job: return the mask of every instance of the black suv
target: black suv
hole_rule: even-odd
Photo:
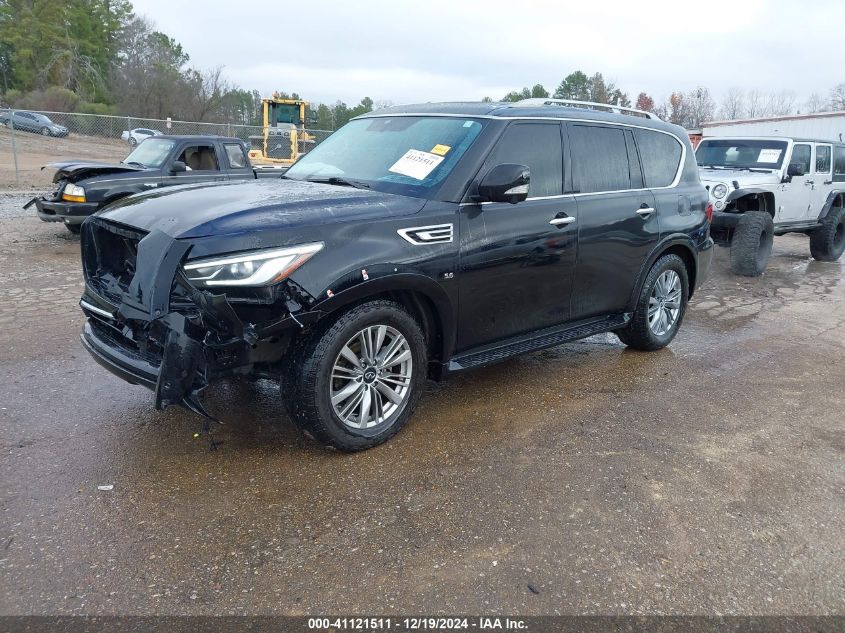
[[[175,188],[127,197],[86,220],[81,235],[86,288],[80,304],[87,317],[81,341],[96,360],[118,376],[154,390],[157,409],[176,403],[205,415],[198,395],[212,380],[242,374],[277,379],[290,416],[320,442],[352,452],[385,442],[408,421],[428,377],[435,378],[610,330],[633,349],[656,350],[669,344],[681,324],[690,295],[707,273],[714,247],[709,235],[707,192],[702,185],[685,130],[649,117],[534,100],[517,104],[431,104],[389,108],[354,119],[298,161],[282,179]]]

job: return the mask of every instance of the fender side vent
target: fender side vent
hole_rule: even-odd
[[[400,236],[411,244],[418,245],[449,243],[453,241],[453,224],[448,224],[434,225],[401,229],[396,231]]]

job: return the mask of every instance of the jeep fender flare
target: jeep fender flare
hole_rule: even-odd
[[[368,298],[391,292],[406,291],[418,293],[426,297],[431,303],[436,313],[434,317],[438,320],[442,337],[441,346],[442,358],[448,358],[452,353],[455,341],[457,313],[454,303],[442,286],[432,278],[419,272],[401,271],[381,276],[374,276],[337,292],[327,289],[321,300],[314,304],[309,311],[318,311],[324,316],[353,303]]]
[[[819,214],[818,219],[820,221],[824,219],[833,207],[833,205],[837,198],[841,196],[845,199],[845,189],[833,189],[829,194]]]
[[[626,312],[634,312],[646,277],[656,261],[668,251],[685,253],[684,259],[692,268],[689,272],[689,298],[694,294],[694,280],[698,278],[698,259],[697,255],[698,249],[695,243],[687,234],[675,234],[663,237],[652,250],[640,269],[626,308]]]
[[[774,200],[774,192],[766,189],[755,187],[750,187],[744,188],[735,189],[729,193],[725,200],[726,204],[730,203],[745,197],[750,196],[756,197],[760,196],[767,197],[771,196],[772,200]],[[775,209],[775,205],[773,204],[771,209],[767,209],[774,217]]]

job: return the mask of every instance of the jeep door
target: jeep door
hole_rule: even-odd
[[[572,319],[580,319],[622,312],[627,306],[642,266],[659,240],[660,222],[653,193],[644,187],[643,176],[631,128],[593,123],[568,123],[568,132],[573,185],[578,208],[578,253],[572,297]]]
[[[794,143],[789,159],[785,163],[784,174],[792,163],[804,166],[805,176],[793,176],[790,181],[781,184],[777,190],[775,203],[778,207],[775,219],[786,222],[797,222],[807,218],[810,205],[812,181],[811,172],[812,144],[808,143]]]
[[[814,147],[813,171],[807,179],[811,181],[810,190],[810,200],[807,219],[817,219],[823,208],[832,189],[833,180],[832,173],[832,144],[826,144],[816,143]]]
[[[562,127],[558,121],[510,122],[477,175],[480,179],[497,164],[512,163],[527,165],[531,171],[528,199],[519,203],[463,203],[460,215],[460,260],[458,276],[460,301],[457,346],[459,351],[565,322],[570,318],[570,299],[577,244],[576,206],[572,195],[563,195]]]

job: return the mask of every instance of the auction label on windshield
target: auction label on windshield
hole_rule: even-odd
[[[780,157],[782,150],[778,149],[773,149],[770,148],[766,149],[762,149],[759,154],[757,162],[760,163],[777,163]]]
[[[390,172],[408,176],[417,180],[424,180],[445,158],[429,152],[411,149],[389,168]]]

